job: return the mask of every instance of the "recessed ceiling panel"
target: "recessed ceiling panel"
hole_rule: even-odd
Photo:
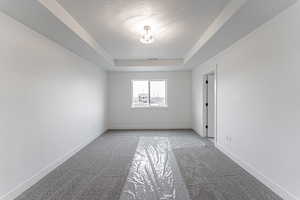
[[[183,58],[201,36],[208,27],[219,14],[230,0],[57,0],[97,41],[104,49],[116,59],[146,59],[153,58],[158,59]],[[139,41],[145,25],[151,26],[155,40],[152,44],[143,44]]]

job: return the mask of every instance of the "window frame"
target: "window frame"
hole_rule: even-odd
[[[131,82],[130,88],[131,102],[130,104],[132,109],[153,109],[157,108],[160,109],[164,108],[168,108],[168,102],[167,93],[168,95],[167,86],[168,85],[167,82],[168,82],[167,79],[132,79]],[[133,82],[135,81],[147,81],[148,83],[148,105],[146,106],[134,106],[133,101],[134,100],[133,93]],[[151,94],[150,96],[151,91],[150,82],[152,81],[164,81],[165,83],[165,104],[161,106],[154,106],[150,104],[150,102]]]

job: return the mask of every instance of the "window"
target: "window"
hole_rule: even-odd
[[[167,107],[166,96],[166,80],[132,80],[132,86],[131,84],[132,94],[132,107]]]

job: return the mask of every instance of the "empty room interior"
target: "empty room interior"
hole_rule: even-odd
[[[0,200],[300,200],[300,1],[296,0],[0,0]]]

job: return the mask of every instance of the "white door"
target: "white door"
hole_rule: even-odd
[[[215,103],[214,104],[215,98],[215,79],[214,74],[208,74],[207,78],[208,82],[207,90],[207,125],[208,129],[207,132],[207,136],[213,138],[215,137],[214,132],[215,134],[214,127],[214,122],[215,116],[214,118],[215,111],[215,107],[214,109]]]
[[[203,125],[204,123],[203,129],[206,137],[213,138],[215,137],[215,121],[214,123],[215,117],[215,75],[212,73],[204,76],[203,93],[203,103],[204,101],[203,108]]]

